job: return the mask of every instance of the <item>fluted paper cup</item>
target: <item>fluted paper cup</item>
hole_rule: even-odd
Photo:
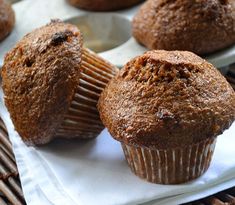
[[[84,139],[97,137],[104,127],[100,119],[98,111],[96,106],[100,95],[103,90],[107,84],[114,76],[118,70],[117,68],[91,51],[83,47],[80,78],[78,87],[71,104],[69,109],[65,116],[62,124],[57,131],[56,136],[64,138],[80,138]]]
[[[215,146],[216,142],[216,138],[212,138],[190,146],[182,148],[169,149],[161,150],[151,148],[141,147],[131,145],[127,145],[122,142],[122,147],[127,161],[132,171],[138,176],[148,181],[153,183],[164,184],[177,184],[186,182],[194,179],[200,176],[205,173],[209,166],[211,161]]]

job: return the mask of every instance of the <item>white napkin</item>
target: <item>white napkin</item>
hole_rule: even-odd
[[[235,185],[235,151],[234,147],[235,141],[234,135],[235,131],[235,122],[223,135],[218,138],[216,149],[210,168],[203,176],[189,183],[180,185],[162,185],[152,184],[140,179],[132,174],[125,160],[120,144],[116,141],[112,139],[107,130],[104,130],[97,139],[86,141],[73,140],[71,141],[58,140],[48,145],[38,148],[26,147],[17,134],[14,129],[8,114],[4,106],[1,93],[0,114],[7,126],[16,157],[17,163],[26,200],[28,204],[78,205],[86,205],[90,204],[103,205],[115,205],[113,204],[126,205],[138,204],[150,202],[146,204],[176,204],[198,199],[225,189]]]

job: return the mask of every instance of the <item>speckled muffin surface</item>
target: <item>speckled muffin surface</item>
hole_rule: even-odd
[[[12,30],[14,26],[15,22],[15,16],[14,12],[9,4],[4,1],[5,0],[0,0],[0,41],[2,41]]]
[[[140,43],[151,49],[180,50],[187,50],[199,54],[208,54],[235,44],[235,2],[232,0],[174,0],[148,0],[141,8],[134,18],[132,26],[133,31],[133,35],[137,40]]]
[[[97,11],[108,11],[122,9],[130,7],[135,5],[143,1],[144,0],[66,0],[72,5],[78,7],[82,9]]]
[[[44,144],[51,139],[69,106],[78,84],[80,71],[82,39],[79,30],[74,26],[57,21],[54,21],[49,24],[33,31],[25,36],[11,51],[7,53],[2,70],[3,85],[3,89],[5,96],[5,101],[16,129],[26,143],[31,144],[35,141],[40,144]]]
[[[98,107],[102,121],[115,139],[129,145],[136,145],[142,147],[153,147],[159,149],[164,149],[188,146],[217,136],[230,126],[235,119],[235,96],[234,91],[222,75],[210,64],[196,55],[190,52],[174,51],[150,51],[139,57],[135,58],[125,65],[123,69],[111,80],[109,84],[103,92],[98,103]]]

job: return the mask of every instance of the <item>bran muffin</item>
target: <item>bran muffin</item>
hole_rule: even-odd
[[[7,37],[12,30],[14,26],[15,22],[15,15],[13,10],[10,4],[4,1],[5,0],[0,0],[0,41]]]
[[[102,93],[98,103],[98,108],[101,119],[109,131],[113,138],[121,142],[127,161],[133,172],[140,177],[154,183],[171,184],[176,184],[185,182],[196,178],[201,175],[208,169],[214,149],[216,141],[216,137],[231,125],[235,119],[235,93],[230,85],[215,67],[191,52],[181,51],[160,51],[150,51],[141,56],[135,58],[126,64],[122,70],[112,79]]]
[[[130,7],[135,5],[143,1],[144,0],[111,0],[113,1],[107,0],[67,0],[70,4],[79,8],[94,11],[109,11],[122,9]]]
[[[25,36],[16,45],[5,57],[2,72],[2,79],[5,103],[9,112],[16,129],[26,144],[31,145],[45,144],[57,137],[68,138],[91,138],[96,137],[103,128],[96,106],[100,94],[103,89],[116,72],[117,68],[90,51],[83,47],[82,35],[76,26],[64,23],[55,19],[50,23],[33,31]]]
[[[134,18],[132,25],[133,35],[138,42],[150,49],[181,50],[187,50],[201,55],[211,53],[221,49],[223,49],[234,44],[235,42],[235,2],[232,0],[174,0],[148,0],[141,8]]]

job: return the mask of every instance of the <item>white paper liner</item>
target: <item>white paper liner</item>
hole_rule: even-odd
[[[79,85],[73,100],[61,126],[59,128],[56,134],[57,137],[70,138],[79,138],[84,139],[97,137],[104,127],[100,119],[98,111],[96,106],[100,95],[103,90],[107,84],[117,72],[117,68],[101,58],[99,56],[85,48],[83,48],[82,61],[81,70],[81,74],[79,82]]]
[[[122,142],[122,147],[126,158],[129,165],[131,169],[135,174],[141,178],[145,179],[150,182],[161,184],[177,184],[186,182],[194,179],[202,175],[209,167],[214,150],[216,142],[216,138],[212,138],[190,146],[183,148],[169,149],[163,150],[153,149],[138,147],[131,145],[127,145]]]

